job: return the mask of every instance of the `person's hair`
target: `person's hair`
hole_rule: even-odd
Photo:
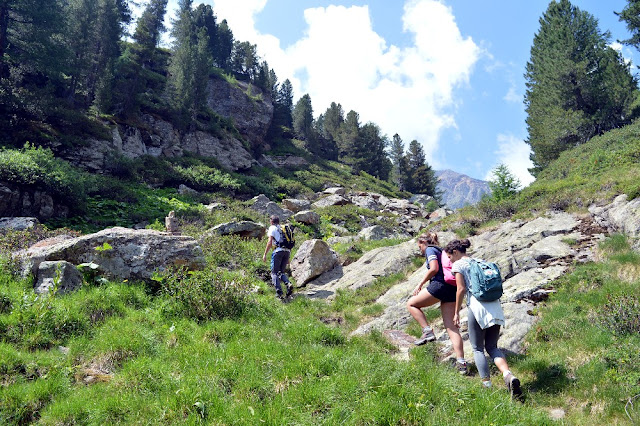
[[[279,216],[275,215],[271,215],[273,216],[270,216],[270,221],[274,224],[278,225],[280,221]]]
[[[466,253],[466,249],[470,247],[471,245],[470,241],[467,239],[457,239],[449,242],[446,246],[444,250],[447,254],[451,254],[455,250],[459,251],[459,252],[464,254]]]
[[[438,246],[439,242],[437,234],[434,232],[430,232],[422,234],[418,237],[418,243],[421,244],[434,245]]]

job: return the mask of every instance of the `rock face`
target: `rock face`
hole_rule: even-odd
[[[283,208],[290,210],[295,213],[311,209],[311,202],[307,200],[291,199],[283,199],[282,204]]]
[[[334,268],[338,263],[338,258],[335,252],[331,250],[327,243],[318,239],[311,239],[302,243],[291,262],[292,275],[296,282],[297,286],[302,286],[314,278]]]
[[[602,238],[601,229],[593,223],[590,217],[579,217],[564,213],[550,213],[545,217],[541,217],[528,222],[522,221],[509,221],[492,230],[470,238],[471,248],[468,253],[472,256],[494,261],[500,266],[504,278],[502,303],[507,323],[502,331],[500,346],[512,352],[521,352],[524,336],[538,319],[531,313],[538,301],[545,298],[552,281],[563,275],[574,261],[587,261],[593,259],[592,247]],[[412,319],[406,308],[406,303],[412,291],[426,273],[426,267],[422,266],[406,280],[394,286],[379,298],[376,302],[386,307],[382,315],[359,327],[353,334],[361,334],[374,330],[404,329]],[[443,342],[443,357],[449,356],[453,352],[440,318],[432,323],[439,341]],[[466,308],[460,313],[463,320],[462,332],[465,343],[465,354],[469,360],[472,354],[466,330]],[[443,246],[453,236],[440,234],[440,240]],[[371,262],[366,268],[377,269],[377,264]],[[387,248],[387,252],[392,252],[396,248]],[[364,257],[352,265],[356,265],[364,260]],[[367,274],[364,269],[360,275]],[[342,286],[337,282],[334,287]]]
[[[76,147],[61,154],[69,161],[91,172],[102,172],[111,166],[115,157],[137,158],[146,155],[157,157],[179,157],[189,152],[208,157],[215,157],[224,168],[235,171],[249,168],[257,163],[250,152],[264,144],[264,138],[270,125],[273,113],[273,105],[269,96],[254,86],[244,82],[232,85],[221,79],[214,78],[209,81],[207,88],[207,103],[216,113],[233,122],[241,137],[224,130],[213,132],[200,131],[182,132],[166,120],[150,114],[145,114],[141,116],[142,125],[138,127],[126,125],[111,125],[111,138],[107,140],[89,139],[86,146]]]
[[[312,211],[306,210],[295,214],[292,218],[301,223],[309,224],[313,225],[314,224],[318,224],[320,221],[320,216],[316,213]]]
[[[47,261],[65,261],[75,265],[91,262],[98,264],[102,273],[108,278],[149,281],[155,272],[160,272],[172,266],[184,266],[191,269],[202,269],[205,263],[202,249],[192,237],[171,235],[152,230],[134,230],[126,228],[116,227],[91,234],[58,242],[51,245],[39,244],[17,254],[23,266],[24,275],[31,273],[36,277],[41,263]]]
[[[0,182],[0,217],[8,216],[6,217],[21,216],[19,217],[31,216],[36,217],[41,220],[46,220],[54,217],[63,218],[67,217],[69,213],[69,207],[61,203],[58,199],[54,200],[54,196],[41,189],[17,185],[5,182]]]
[[[622,194],[615,198],[613,202],[604,206],[598,206],[594,205],[589,207],[589,210],[599,224],[607,229],[611,232],[620,232],[629,236],[634,240],[633,247],[636,249],[640,248],[640,240],[637,239],[640,235],[640,197],[627,202],[627,194]]]
[[[210,79],[207,89],[207,105],[217,113],[224,117],[233,119],[235,126],[241,134],[245,136],[253,149],[264,143],[264,138],[271,123],[273,112],[273,105],[269,95],[252,84],[240,81],[234,86],[221,79]]]
[[[474,204],[481,200],[483,195],[490,192],[489,183],[449,170],[443,170],[441,171],[436,171],[436,176],[438,180],[437,189],[442,192],[442,201],[448,208],[453,209],[460,208],[467,204]]]

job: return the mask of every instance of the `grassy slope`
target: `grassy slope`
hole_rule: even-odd
[[[561,407],[567,410],[566,424],[623,424],[638,421],[638,410],[627,402],[640,392],[638,326],[632,319],[640,315],[638,281],[640,260],[618,236],[603,246],[603,263],[580,266],[557,283],[559,290],[538,312],[542,320],[529,337],[528,355],[509,358],[514,370],[521,374],[528,399],[525,405],[510,403],[497,376],[495,391],[481,391],[476,378],[464,378],[434,361],[434,347],[418,347],[409,363],[393,360],[392,350],[377,333],[360,339],[346,336],[364,317],[380,313],[372,301],[402,275],[383,280],[371,290],[341,294],[332,305],[300,298],[287,305],[277,304],[268,285],[260,280],[267,268],[258,260],[264,243],[226,238],[208,240],[204,246],[212,272],[218,265],[236,271],[227,276],[193,277],[179,297],[170,297],[158,289],[125,283],[87,286],[76,294],[57,298],[33,298],[29,283],[16,280],[4,264],[0,276],[0,422],[10,424],[38,421],[44,424],[152,423],[275,424],[288,423],[311,424],[450,424],[455,422],[485,424],[548,424],[547,409]],[[454,220],[473,218],[476,225],[494,219],[487,212],[529,214],[530,208],[581,208],[596,200],[607,200],[617,193],[637,191],[637,166],[633,159],[640,155],[640,130],[637,123],[602,136],[564,156],[510,205],[465,211]],[[210,292],[197,292],[200,284],[213,281],[218,284],[232,281],[261,288],[223,318],[199,321],[190,307],[175,301],[209,302]],[[227,200],[229,207],[212,215],[195,213],[183,218],[188,233],[233,217],[260,219],[236,201]],[[305,231],[323,233],[322,227]],[[57,346],[69,348],[67,356]]]

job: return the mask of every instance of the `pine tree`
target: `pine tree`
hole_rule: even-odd
[[[172,34],[174,39],[173,52],[169,68],[168,86],[175,109],[187,115],[191,128],[195,123],[198,112],[204,108],[206,100],[206,89],[211,61],[208,43],[209,39],[205,28],[197,29],[193,21],[192,0],[180,0],[178,16],[173,25]]]
[[[335,143],[339,139],[339,135],[341,126],[344,121],[344,114],[342,106],[338,103],[332,102],[329,107],[323,115],[322,133],[324,137],[334,142]]]
[[[619,20],[625,22],[627,29],[631,34],[631,38],[621,41],[624,43],[635,47],[640,50],[640,0],[627,0],[627,6],[620,12],[614,12],[619,18]]]
[[[222,20],[217,27],[216,36],[217,36],[213,56],[214,65],[228,71],[231,70],[231,61],[234,43],[234,36],[226,20]]]
[[[391,177],[393,182],[402,190],[405,188],[407,181],[406,170],[403,166],[404,152],[404,144],[400,136],[397,133],[393,135],[390,147],[390,158],[392,165]]]
[[[383,180],[388,180],[392,168],[392,164],[386,153],[386,148],[389,143],[387,138],[381,133],[381,129],[376,124],[369,122],[361,127],[359,133],[360,153],[362,165],[360,168],[371,175]]]
[[[164,20],[168,0],[151,0],[138,20],[133,36],[137,46],[137,60],[143,68],[147,68],[151,67],[154,60],[156,48],[158,47],[162,33],[166,30],[164,24]]]
[[[407,169],[408,173],[407,185],[406,190],[415,193],[420,193],[430,195],[437,199],[441,198],[436,189],[437,181],[435,174],[431,167],[426,161],[426,157],[422,147],[417,140],[412,140],[409,145],[406,156]]]
[[[276,126],[283,126],[288,128],[292,128],[293,124],[292,112],[293,108],[293,88],[289,79],[286,79],[279,88],[277,95],[275,99],[273,124]]]
[[[501,164],[492,170],[492,179],[490,179],[488,183],[492,192],[492,196],[495,200],[499,201],[513,197],[518,191],[521,185],[519,180],[513,175],[505,164]]]
[[[636,82],[620,54],[608,46],[609,34],[599,30],[597,20],[591,15],[575,7],[567,0],[551,1],[540,21],[540,30],[535,36],[531,52],[531,58],[526,67],[527,90],[525,100],[528,116],[526,120],[529,134],[527,143],[531,145],[534,167],[531,171],[535,176],[562,152],[612,128],[628,123],[631,117],[630,107],[635,95]]]
[[[311,142],[313,126],[313,112],[310,95],[305,93],[297,102],[293,109],[292,115],[294,132],[298,138],[304,141]],[[313,152],[313,149],[309,150]]]

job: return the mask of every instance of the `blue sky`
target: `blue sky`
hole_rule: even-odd
[[[310,94],[315,116],[324,112],[332,101],[341,103],[346,112],[352,109],[359,113],[362,124],[372,120],[390,137],[397,132],[407,145],[415,138],[424,146],[428,161],[435,170],[448,168],[478,179],[487,179],[498,164],[505,163],[524,185],[534,180],[526,170],[530,166],[523,98],[525,91],[524,73],[534,35],[539,29],[539,20],[549,3],[545,0],[358,0],[207,0],[220,20],[227,19],[236,39],[257,44],[259,53],[277,73],[280,82],[288,78],[293,82],[295,101],[306,93]],[[611,31],[613,46],[621,50],[624,56],[635,63],[640,63],[636,49],[618,45],[615,40],[629,38],[625,26],[613,13],[626,7],[626,0],[572,0],[574,5],[599,19],[600,29]],[[173,16],[178,0],[169,0],[169,15]]]

